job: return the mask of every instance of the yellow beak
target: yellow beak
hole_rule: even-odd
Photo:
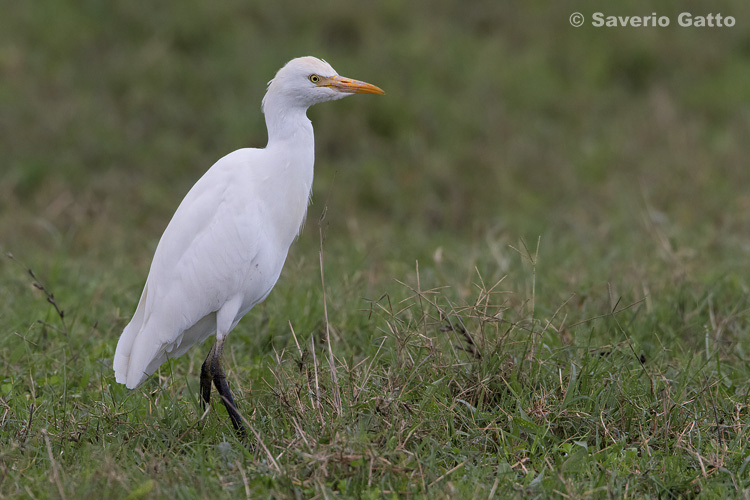
[[[376,86],[368,83],[343,77],[337,75],[326,79],[320,85],[333,88],[341,92],[348,93],[354,93],[373,94],[382,95],[386,93],[383,90]]]

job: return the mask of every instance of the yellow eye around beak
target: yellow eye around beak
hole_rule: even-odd
[[[336,75],[332,77],[325,78],[321,77],[318,85],[332,88],[340,92],[347,93],[357,93],[383,95],[385,92],[377,86],[364,82]]]

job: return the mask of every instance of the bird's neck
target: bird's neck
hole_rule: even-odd
[[[311,122],[306,115],[306,108],[280,108],[282,112],[274,112],[274,107],[267,107],[265,116],[268,133],[268,143],[266,149],[273,152],[278,161],[277,166],[284,169],[286,175],[292,176],[290,180],[305,183],[309,194],[311,188],[314,162],[314,134]]]
[[[264,102],[264,108],[265,118],[268,134],[268,145],[271,146],[277,143],[284,143],[289,141],[300,147],[314,147],[313,140],[313,130],[312,125],[306,114],[307,107],[296,107],[280,106],[273,102],[273,97],[267,96],[268,102]]]
[[[273,167],[273,175],[269,175],[265,188],[268,198],[275,200],[269,210],[269,216],[275,220],[274,228],[280,229],[278,236],[283,247],[288,248],[297,234],[304,220],[313,182],[314,160],[314,136],[312,124],[307,117],[305,108],[274,108],[269,102],[264,108],[269,140],[265,151],[275,160],[269,164]],[[274,112],[278,109],[283,112]]]

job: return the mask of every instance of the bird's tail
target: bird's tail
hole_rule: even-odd
[[[121,335],[117,345],[113,365],[117,383],[125,384],[130,390],[136,387],[150,374],[144,373],[142,369],[140,374],[136,374],[134,370],[137,369],[131,361],[135,342],[144,327],[144,320],[148,290],[148,282],[144,289],[135,313],[131,321],[125,328]]]
[[[113,365],[117,382],[124,384],[130,389],[134,389],[153,373],[169,358],[178,358],[194,345],[203,342],[216,331],[216,313],[212,312],[190,325],[177,324],[174,317],[169,314],[169,308],[161,314],[153,314],[149,306],[149,285],[147,281],[133,319],[125,328],[117,344]]]

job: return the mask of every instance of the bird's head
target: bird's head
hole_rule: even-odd
[[[308,56],[294,59],[290,61],[278,71],[274,79],[269,82],[267,93],[263,100],[263,107],[264,111],[270,99],[281,102],[290,107],[301,107],[305,108],[320,102],[339,99],[355,93],[378,94],[385,94],[383,90],[371,84],[339,76],[335,70],[326,62],[314,57]]]

